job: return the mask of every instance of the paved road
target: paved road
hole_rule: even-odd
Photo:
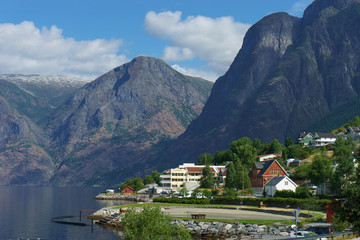
[[[206,214],[206,218],[223,219],[240,219],[263,220],[283,220],[294,219],[294,216],[287,216],[276,214],[261,212],[252,211],[236,209],[231,209],[209,208],[191,208],[183,207],[185,208],[179,207],[165,207],[165,212],[171,216],[176,217],[191,217],[191,214]]]

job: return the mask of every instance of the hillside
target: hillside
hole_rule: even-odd
[[[47,185],[53,173],[54,166],[50,156],[46,152],[43,147],[48,144],[48,139],[44,138],[44,133],[30,118],[35,112],[42,113],[49,110],[49,106],[44,102],[27,93],[20,89],[15,85],[6,81],[0,80],[0,169],[0,185],[20,184],[35,185]]]
[[[167,149],[152,162],[162,160],[158,166],[168,167],[179,164],[190,159],[195,160],[203,152],[213,153],[226,149],[232,141],[246,136],[252,139],[259,138],[263,141],[270,141],[275,138],[283,142],[286,137],[296,137],[299,132],[305,131],[322,118],[359,97],[360,91],[360,54],[360,36],[355,26],[360,20],[360,0],[316,0],[305,10],[303,18],[297,18],[284,13],[278,13],[267,16],[251,27],[247,33],[242,47],[226,74],[217,80],[199,118],[192,122],[187,130],[171,147]],[[360,113],[356,109],[352,118]]]
[[[183,133],[190,122],[199,115],[205,102],[209,96],[212,83],[196,78],[185,76],[176,71],[161,60],[147,57],[137,57],[130,62],[112,70],[75,92],[70,99],[57,109],[46,124],[47,132],[51,139],[51,153],[58,163],[56,173],[52,179],[52,183],[58,185],[83,185],[104,184],[110,180],[115,183],[125,178],[124,174],[135,175],[144,170],[144,162],[149,156],[163,147],[168,141],[176,138]],[[114,177],[109,178],[107,173],[122,166],[127,167],[126,171]]]

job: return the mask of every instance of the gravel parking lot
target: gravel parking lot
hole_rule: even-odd
[[[294,217],[277,214],[262,212],[252,211],[237,209],[210,208],[199,208],[193,207],[195,208],[179,207],[165,207],[165,212],[171,216],[176,217],[191,217],[191,214],[206,214],[206,218],[223,219],[234,219],[269,220],[283,220],[294,219]]]

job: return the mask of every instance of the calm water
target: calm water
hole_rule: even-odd
[[[96,210],[108,205],[119,204],[124,204],[120,201],[114,201],[94,200],[93,197],[106,189],[104,188],[72,187],[0,187],[0,240],[6,239],[31,238],[41,238],[44,240],[51,239],[60,239],[64,240],[71,239],[81,239],[88,240],[95,239],[114,240],[119,238],[115,233],[94,224],[93,232],[91,232],[91,222],[82,216],[82,222],[88,223],[88,226],[76,226],[51,222],[52,217],[65,216],[79,216],[79,210]],[[79,221],[78,217],[71,219],[71,221]]]

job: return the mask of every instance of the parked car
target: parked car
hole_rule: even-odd
[[[289,236],[291,238],[302,238],[312,236],[316,235],[315,234],[311,232],[307,231],[298,231],[294,232],[291,232]]]
[[[330,234],[334,233],[333,232],[333,230],[331,226],[313,226],[315,227],[311,227],[307,228],[307,231],[310,231],[315,233],[319,235]]]

